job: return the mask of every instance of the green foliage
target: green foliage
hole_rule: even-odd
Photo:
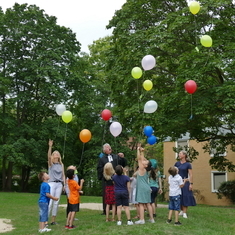
[[[231,180],[231,181],[222,182],[218,189],[217,195],[220,200],[223,196],[227,198],[234,204],[235,204],[235,180]]]

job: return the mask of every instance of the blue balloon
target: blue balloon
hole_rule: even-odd
[[[144,134],[149,137],[153,134],[153,128],[150,126],[145,126],[144,129]]]
[[[156,136],[153,135],[147,138],[147,142],[151,145],[155,144],[158,140]]]

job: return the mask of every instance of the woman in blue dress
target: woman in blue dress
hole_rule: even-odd
[[[187,156],[187,152],[185,151],[180,151],[179,153],[179,157],[180,161],[176,162],[175,165],[179,170],[179,174],[182,178],[183,179],[188,179],[188,181],[186,181],[184,186],[185,187],[181,188],[182,193],[181,196],[181,211],[179,214],[179,215],[183,215],[183,218],[187,218],[187,212],[188,206],[195,206],[196,204],[195,197],[194,199],[193,192],[193,177],[192,166],[189,162],[189,160]]]

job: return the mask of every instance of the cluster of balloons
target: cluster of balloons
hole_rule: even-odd
[[[121,134],[122,130],[122,126],[119,122],[115,121],[114,123],[113,121],[109,128],[111,134],[115,137],[119,136]],[[101,116],[104,121],[108,121],[112,116],[112,112],[110,110],[106,109],[105,109],[101,112]]]
[[[147,143],[151,145],[155,144],[155,142],[156,144],[158,140],[156,136],[154,136],[153,132],[154,132],[152,127],[150,126],[145,126],[144,129],[144,133],[147,137]]]
[[[189,9],[192,14],[196,15],[200,10],[200,3],[196,1],[193,1],[189,3]],[[202,37],[201,35],[200,42],[204,47],[211,47],[212,45],[212,38],[208,35],[203,35]]]
[[[142,68],[146,71],[146,70],[150,70],[155,67],[156,63],[156,60],[154,56],[150,55],[147,55],[143,57],[141,63],[142,64]],[[143,73],[141,68],[139,67],[134,67],[131,72],[133,78],[137,79],[141,78],[141,77]],[[150,80],[146,80],[143,82],[143,86],[146,91],[148,91],[152,89],[153,85],[152,81]]]
[[[66,123],[72,122],[71,121],[73,117],[72,118],[72,113],[70,111],[66,110],[66,108],[64,104],[60,104],[56,106],[56,113],[60,116],[61,116],[63,121]]]
[[[63,121],[66,123],[67,123],[71,122],[73,117],[71,112],[67,110],[66,111],[66,106],[64,104],[60,104],[56,106],[56,113],[60,116],[61,116]],[[84,129],[80,132],[79,136],[80,140],[84,143],[88,143],[86,142],[90,141],[91,137],[92,137],[91,133],[88,129]]]

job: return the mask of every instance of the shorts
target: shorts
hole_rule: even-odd
[[[69,212],[78,212],[79,211],[79,207],[80,203],[76,204],[70,204],[69,202],[68,206],[69,208]]]
[[[48,203],[42,202],[40,202],[38,203],[39,207],[39,222],[44,222],[48,221]]]
[[[159,188],[155,187],[151,187],[151,191],[152,189],[151,194],[151,203],[155,203],[155,202]]]
[[[169,210],[173,210],[178,211],[180,210],[180,195],[176,195],[178,196],[172,196],[168,197],[170,198],[169,206]]]
[[[115,192],[116,207],[117,206],[129,206],[129,193],[125,191],[119,191]]]

